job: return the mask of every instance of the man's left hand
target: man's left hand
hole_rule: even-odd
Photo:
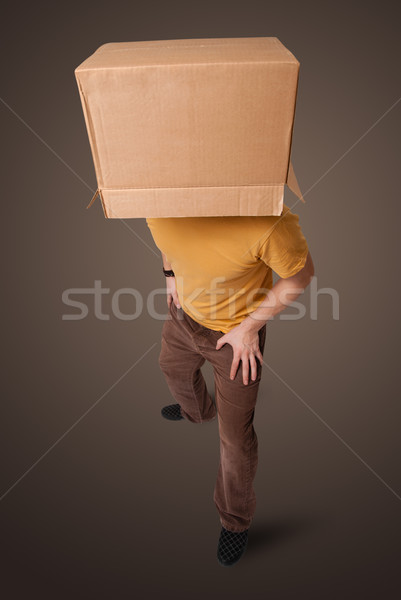
[[[256,357],[262,365],[263,357],[259,347],[259,340],[258,331],[253,328],[249,328],[243,322],[217,340],[216,350],[219,350],[223,345],[227,343],[231,345],[233,349],[233,359],[230,372],[230,379],[233,380],[236,375],[240,361],[242,361],[243,384],[247,385],[249,381],[249,371],[251,371],[251,376],[252,380],[256,380],[257,376],[257,368]]]

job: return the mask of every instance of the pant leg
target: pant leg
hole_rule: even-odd
[[[242,362],[234,380],[230,380],[229,376],[233,355],[232,347],[227,344],[217,351],[211,352],[210,360],[214,368],[220,442],[220,460],[214,493],[214,501],[220,516],[221,524],[227,529],[233,531],[242,531],[249,528],[256,508],[256,497],[253,485],[258,463],[258,440],[253,424],[257,395],[261,377],[262,367],[257,360],[257,377],[255,381],[249,380],[248,386],[242,383]],[[259,332],[259,346],[263,355],[266,333],[266,325]],[[215,343],[222,334],[218,332],[210,338]]]
[[[210,396],[200,367],[204,364],[205,360],[195,343],[193,337],[193,332],[188,319],[183,318],[182,309],[178,309],[172,302],[162,330],[161,351],[159,358],[159,365],[164,375],[171,394],[180,406],[183,417],[192,422],[199,423],[212,420],[216,417],[216,409]]]

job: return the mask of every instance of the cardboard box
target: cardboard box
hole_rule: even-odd
[[[293,128],[300,64],[291,52],[275,37],[253,37],[249,38],[210,38],[108,43],[101,46],[75,70],[81,100],[94,163],[98,187],[89,207],[99,194],[106,218],[281,215],[285,184],[303,201],[290,160]]]

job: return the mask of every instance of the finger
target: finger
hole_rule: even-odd
[[[176,307],[179,308],[181,307],[180,304],[178,297],[177,293],[176,295],[175,293],[173,297]]]
[[[172,297],[169,293],[167,296],[167,302],[169,308],[172,301]]]
[[[249,376],[249,360],[248,355],[246,355],[242,357],[242,366],[243,382],[246,386],[248,384]]]
[[[231,367],[230,374],[230,379],[232,380],[235,378],[238,368],[240,360],[239,356],[234,355],[234,356]]]
[[[257,357],[261,365],[263,364],[263,356],[260,350],[260,348],[256,353],[256,357]]]
[[[250,355],[250,359],[251,373],[251,378],[254,382],[256,380],[257,376],[257,365],[256,360],[254,355]]]

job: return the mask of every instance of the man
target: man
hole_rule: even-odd
[[[225,566],[233,565],[243,554],[247,544],[249,527],[255,511],[256,501],[253,482],[256,473],[258,443],[253,423],[257,394],[261,376],[267,322],[293,302],[310,282],[315,271],[307,243],[299,225],[299,218],[285,205],[281,216],[235,217],[148,218],[147,222],[155,242],[162,254],[164,272],[166,276],[169,314],[163,326],[159,363],[176,403],[162,408],[162,415],[168,419],[204,423],[218,417],[220,444],[220,461],[213,498],[222,523],[217,552],[218,561]],[[211,397],[200,369],[206,360],[210,361],[214,369],[215,397]],[[280,277],[273,287],[273,270]]]

